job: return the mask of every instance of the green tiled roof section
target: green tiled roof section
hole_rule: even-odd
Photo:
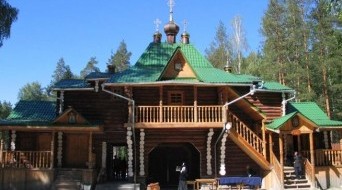
[[[288,87],[277,82],[271,81],[266,81],[264,84],[263,89],[272,90],[293,90],[292,88]]]
[[[56,83],[53,88],[58,88],[62,89],[69,88],[91,88],[90,84],[85,81],[86,80],[80,79],[66,79],[62,80]]]
[[[145,51],[138,60],[136,64],[134,65],[139,67],[142,66],[165,67],[171,58],[175,51],[179,46],[177,44],[161,43],[150,43],[146,50]]]
[[[47,101],[26,101],[22,100],[17,103],[15,107],[7,118],[7,119],[1,121],[0,124],[5,125],[19,125],[26,124],[24,125],[33,124],[45,124],[49,123],[55,119],[56,115],[56,106],[55,102]]]
[[[297,114],[297,112],[293,112],[291,113],[286,115],[279,118],[275,119],[269,124],[267,124],[266,128],[267,126],[267,128],[275,130],[280,128],[283,124],[289,120],[295,115]]]
[[[131,83],[148,82],[152,82],[157,81],[159,77],[161,72],[163,71],[164,67],[154,66],[143,66],[137,67],[139,66],[134,66],[122,72],[118,73],[117,73],[110,78],[107,82],[112,83]]]
[[[85,79],[90,79],[105,78],[110,78],[113,74],[114,73],[102,72],[92,72],[86,76]]]
[[[198,81],[202,82],[213,83],[249,83],[252,81],[250,76],[237,75],[230,73],[224,71],[213,67],[211,63],[202,55],[190,44],[185,44],[179,43],[175,44],[163,43],[151,43],[142,55],[134,66],[124,71],[119,73],[115,73],[108,82],[111,83],[127,83],[150,82],[154,82],[158,81],[165,68],[177,50],[181,51],[190,66],[194,71],[197,77]]]
[[[330,120],[326,113],[315,103],[313,102],[297,102],[299,103],[290,102],[288,105],[288,107],[287,112],[291,113],[297,111],[301,113],[304,116],[319,126],[319,127],[330,126],[342,127],[342,122],[340,121]]]
[[[213,67],[211,68],[194,68],[195,71],[197,75],[202,82],[213,83],[250,83],[253,81],[248,78],[242,77],[241,76],[226,72],[222,70]]]

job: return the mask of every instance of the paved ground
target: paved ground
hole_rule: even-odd
[[[95,190],[144,190],[146,189],[140,189],[140,188],[139,184],[136,184],[135,189],[134,189],[134,185],[133,183],[121,182],[106,182],[108,183],[97,184]],[[161,190],[177,190],[177,187],[173,187],[171,188],[161,188]]]

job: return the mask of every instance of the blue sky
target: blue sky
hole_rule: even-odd
[[[6,0],[13,6],[19,9],[18,19],[12,26],[10,38],[4,41],[4,45],[0,49],[0,80],[2,84],[0,88],[0,101],[9,101],[14,105],[17,101],[18,92],[25,84],[37,81],[45,88],[50,82],[59,59],[64,58],[66,64],[70,66],[73,73],[78,74],[91,57],[96,57],[101,71],[105,71],[107,62],[112,52],[116,51],[120,43],[123,39],[127,45],[127,49],[132,52],[131,62],[133,65],[152,40],[152,36],[155,30],[154,20],[158,18],[161,20],[160,30],[163,34],[162,42],[166,40],[163,31],[163,27],[169,20],[169,8],[166,0],[149,0],[145,1],[127,0],[31,0]],[[180,27],[180,34],[183,30],[183,20],[187,21],[186,31],[190,34],[190,42],[203,54],[213,40],[219,21],[223,22],[229,32],[231,29],[231,20],[238,15],[242,18],[242,22],[250,49],[249,51],[256,51],[260,49],[262,42],[262,36],[260,32],[262,18],[267,7],[268,0],[176,0],[174,8],[174,20]],[[179,33],[176,41],[180,40]]]

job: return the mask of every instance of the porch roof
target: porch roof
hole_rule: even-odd
[[[56,103],[51,101],[28,101],[22,100],[17,103],[15,107],[11,112],[9,116],[4,120],[0,120],[0,124],[1,126],[6,125],[46,125],[53,121],[56,116]]]
[[[83,130],[88,129],[90,130],[99,129],[101,124],[104,124],[99,121],[95,121],[91,123],[69,124],[54,123],[57,116],[56,109],[56,103],[52,101],[32,101],[20,100],[16,105],[7,118],[3,120],[0,120],[0,128],[6,129],[13,128],[25,130],[37,130],[41,129],[48,130],[46,129],[52,130],[56,129],[69,130]]]
[[[299,114],[306,118],[312,122],[316,125],[315,127],[324,129],[325,128],[342,128],[342,123],[341,121],[331,120],[316,103],[312,102],[291,102],[286,105],[288,105],[287,109],[287,113],[286,115],[279,118],[275,119],[269,124],[267,124],[267,128],[271,130],[276,130],[282,127],[288,120],[292,119],[295,115]]]

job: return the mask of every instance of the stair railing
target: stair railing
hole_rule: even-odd
[[[238,134],[250,145],[261,155],[265,157],[264,152],[263,150],[265,149],[263,141],[260,137],[256,134],[244,123],[237,117],[235,115],[231,114],[232,118],[232,122],[233,124],[232,126]]]
[[[284,171],[282,166],[275,155],[274,154],[272,150],[270,152],[270,160],[273,167],[273,169],[276,174],[277,178],[283,188],[284,180]]]
[[[314,187],[314,186],[313,182],[316,181],[312,178],[315,176],[314,173],[314,168],[313,166],[307,158],[304,159],[305,174],[306,178],[310,181],[312,187]]]

